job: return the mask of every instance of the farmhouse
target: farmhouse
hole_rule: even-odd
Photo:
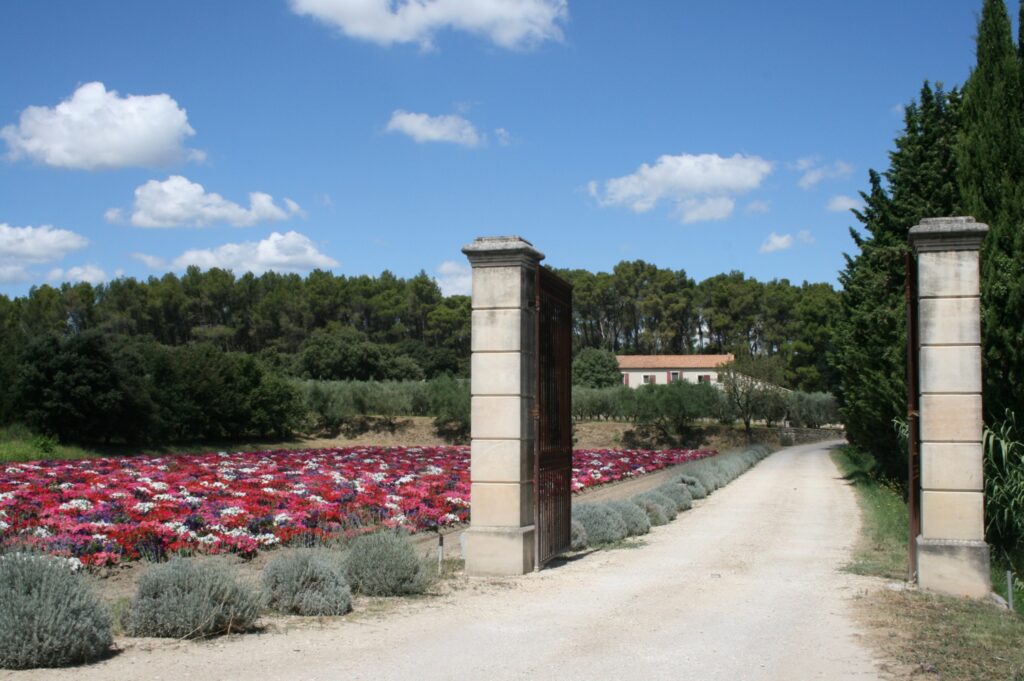
[[[733,354],[721,355],[629,355],[617,356],[618,363],[623,385],[633,388],[646,384],[665,384],[676,381],[685,381],[693,383],[707,382],[715,385],[719,384],[718,368],[734,360]]]

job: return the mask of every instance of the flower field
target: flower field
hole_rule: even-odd
[[[310,543],[326,537],[382,524],[420,531],[468,522],[470,502],[469,447],[350,448],[346,449],[221,453],[159,457],[108,458],[7,464],[0,474],[0,536],[4,543],[22,542],[96,566],[143,557],[157,559],[174,552],[234,553],[249,556],[264,548],[283,543]],[[573,491],[659,470],[664,467],[713,455],[707,450],[585,450],[573,452]]]

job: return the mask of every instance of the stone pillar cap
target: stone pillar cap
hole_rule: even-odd
[[[986,224],[980,223],[970,216],[961,217],[933,218],[924,219],[909,231],[909,243],[918,252],[973,250],[979,250],[983,239],[989,228]]]
[[[473,242],[463,247],[462,251],[467,257],[473,266],[495,266],[536,265],[545,258],[544,254],[535,249],[530,242],[518,236],[507,236],[479,237]]]

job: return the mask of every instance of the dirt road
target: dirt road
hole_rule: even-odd
[[[190,679],[284,680],[529,679],[755,680],[878,679],[874,658],[857,637],[850,602],[864,589],[861,581],[840,571],[858,534],[858,513],[853,491],[842,482],[822,443],[782,450],[665,527],[655,529],[638,548],[595,552],[539,573],[509,580],[469,580],[465,587],[435,598],[405,601],[376,614],[362,614],[316,623],[277,624],[272,632],[199,643],[122,639],[126,650],[108,661],[74,670],[11,674],[17,679]]]

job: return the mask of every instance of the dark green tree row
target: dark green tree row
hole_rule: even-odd
[[[836,325],[833,364],[839,379],[838,391],[849,439],[875,456],[888,477],[906,478],[906,457],[892,420],[906,416],[906,342],[905,257],[909,229],[924,218],[956,215],[962,210],[956,178],[956,146],[959,130],[961,96],[957,89],[948,92],[925,83],[917,100],[904,109],[904,129],[890,154],[890,168],[884,172],[869,171],[870,190],[861,193],[865,206],[855,213],[864,230],[850,230],[860,253],[846,257],[846,266],[840,274],[842,289],[839,320]]]
[[[620,354],[750,353],[781,358],[786,367],[785,384],[809,391],[830,391],[835,383],[827,358],[831,350],[832,332],[838,305],[838,293],[827,283],[793,285],[785,279],[760,282],[737,271],[714,276],[697,283],[682,270],[676,271],[638,260],[620,262],[611,273],[568,270],[559,272],[574,285],[575,339],[577,348],[601,348]]]
[[[904,129],[895,142],[887,172],[870,171],[870,189],[862,194],[866,207],[856,215],[864,230],[851,232],[859,253],[849,258],[840,278],[843,288],[834,359],[845,423],[851,440],[874,455],[888,475],[900,480],[906,477],[906,455],[892,422],[906,414],[904,264],[908,230],[923,218],[970,214],[991,227],[981,252],[982,326],[984,350],[985,408],[987,421],[1002,418],[1006,410],[1024,411],[1024,34],[1019,34],[1015,45],[1009,15],[1004,0],[984,0],[977,35],[977,62],[965,86],[946,92],[925,82],[918,99],[906,107]]]
[[[181,277],[171,274],[141,282],[127,277],[96,286],[85,284],[34,287],[27,296],[10,300],[0,296],[0,348],[18,347],[37,337],[93,330],[120,337],[150,339],[163,345],[174,346],[205,342],[226,351],[258,355],[270,364],[292,373],[318,378],[382,378],[397,365],[415,378],[464,372],[469,350],[469,299],[465,296],[443,296],[434,280],[423,273],[406,280],[385,272],[378,277],[347,277],[317,270],[305,277],[293,274],[234,275],[228,271],[214,268],[204,272],[192,266]]]

